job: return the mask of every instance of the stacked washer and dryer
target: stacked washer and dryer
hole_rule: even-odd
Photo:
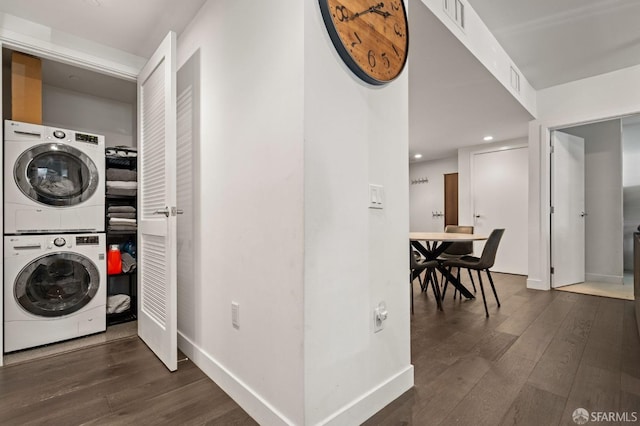
[[[4,351],[10,352],[100,332],[106,330],[106,273],[104,220],[105,198],[105,143],[104,136],[13,121],[5,121],[4,144]]]

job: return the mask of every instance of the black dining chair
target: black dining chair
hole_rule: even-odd
[[[461,242],[454,242],[450,244],[438,258],[442,262],[449,260],[456,259],[473,254],[473,241],[463,241]],[[474,230],[474,226],[462,225],[445,225],[445,233],[456,233],[473,234]],[[443,285],[442,298],[444,299],[448,282],[448,280],[443,276]],[[477,291],[470,269],[468,271],[474,292]],[[460,282],[460,268],[457,268],[457,275],[456,279]],[[454,300],[456,297],[457,291],[454,287]],[[448,267],[449,274],[451,273],[452,267]]]
[[[437,305],[439,310],[442,310],[440,291],[435,270],[439,264],[437,260],[426,261],[421,261],[414,251],[412,247],[410,247],[410,283],[411,305],[411,313],[414,314],[414,305],[413,284],[416,278],[418,278],[422,292],[426,292],[429,284],[430,282]],[[426,271],[424,283],[421,278],[421,273]]]
[[[486,316],[489,317],[485,294],[481,275],[481,271],[485,271],[490,282],[498,307],[500,307],[500,302],[489,269],[494,265],[496,255],[500,241],[504,233],[505,229],[494,229],[488,238],[480,258],[471,256],[466,256],[456,259],[447,260],[443,262],[443,266],[450,267],[465,268],[469,270],[476,270],[483,299]]]

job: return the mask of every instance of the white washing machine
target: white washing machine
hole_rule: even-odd
[[[4,351],[10,352],[78,337],[106,330],[106,284],[105,234],[52,234],[48,235],[17,235],[4,237]]]
[[[105,141],[104,136],[7,120],[4,133],[4,234],[13,234],[47,232],[104,232],[105,186]]]

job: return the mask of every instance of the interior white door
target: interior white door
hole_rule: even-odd
[[[176,33],[170,32],[138,76],[138,139],[139,143],[138,234],[139,280],[138,335],[172,372],[177,369],[177,309],[176,188]]]
[[[551,203],[552,207],[551,222],[551,263],[553,270],[551,277],[552,287],[556,288],[567,285],[584,282],[585,276],[585,168],[585,152],[584,139],[579,137],[558,131],[552,131],[551,136],[552,153],[551,158]]]
[[[478,153],[473,156],[472,175],[474,226],[474,233],[489,235],[493,229],[504,228],[505,232],[501,240],[493,270],[501,272],[526,275],[528,270],[528,147],[517,147],[515,148]],[[477,243],[474,249],[475,255],[479,256],[485,243]]]

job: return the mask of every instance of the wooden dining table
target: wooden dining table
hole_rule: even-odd
[[[453,242],[467,242],[488,240],[488,236],[476,234],[435,232],[409,232],[410,244],[428,260],[436,260]],[[437,268],[460,293],[466,298],[471,299],[476,298],[449,270],[440,263]]]

